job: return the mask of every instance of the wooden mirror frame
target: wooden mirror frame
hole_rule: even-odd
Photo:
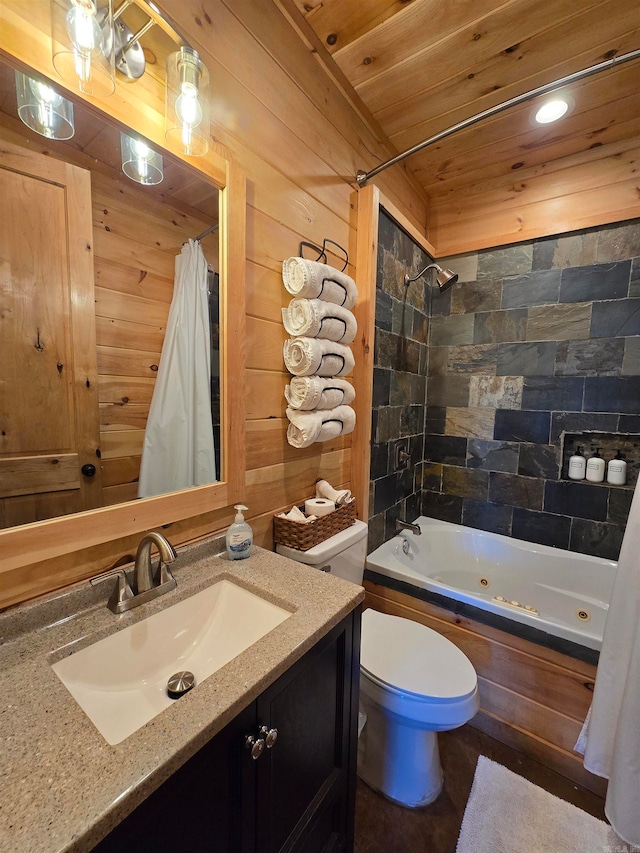
[[[13,571],[41,562],[230,506],[242,499],[245,486],[245,448],[244,373],[246,186],[244,173],[233,163],[211,149],[204,157],[194,158],[172,151],[172,155],[196,170],[219,189],[220,231],[220,309],[221,331],[220,352],[221,366],[221,466],[225,479],[216,483],[28,524],[0,531],[0,578]],[[0,6],[0,58],[21,71],[32,69],[49,78],[59,90],[65,89],[52,70],[49,22],[29,20],[29,5],[16,0],[5,0]],[[147,84],[118,84],[115,94],[101,102],[72,91],[71,96],[139,133],[161,148],[166,149],[164,134],[164,96],[152,82]],[[62,583],[53,581],[50,588],[55,589]]]

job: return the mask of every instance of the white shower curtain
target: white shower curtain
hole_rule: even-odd
[[[640,487],[636,486],[619,559],[597,672],[593,700],[586,732],[585,767],[593,773],[609,779],[605,812],[617,835],[629,844],[640,849]]]
[[[138,497],[150,496],[214,482],[216,475],[210,393],[210,373],[211,353],[207,282],[207,264],[200,243],[190,239],[176,258],[174,290],[158,372],[145,433],[138,490]]]

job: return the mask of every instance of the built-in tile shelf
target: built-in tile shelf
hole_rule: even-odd
[[[562,437],[562,457],[561,480],[568,480],[568,460],[576,451],[578,447],[582,447],[584,455],[587,460],[599,449],[600,454],[605,461],[605,465],[614,458],[618,449],[627,461],[627,480],[624,486],[616,486],[606,481],[606,471],[604,482],[600,484],[592,483],[588,485],[599,485],[614,489],[618,488],[634,490],[640,471],[640,433],[608,433],[587,431],[576,433],[564,433]]]

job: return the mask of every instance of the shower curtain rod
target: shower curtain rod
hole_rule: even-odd
[[[193,239],[197,242],[201,240],[205,237],[219,228],[219,224],[215,224],[209,228]]]
[[[440,132],[382,163],[368,172],[360,170],[356,173],[356,180],[359,187],[364,187],[369,180],[388,168],[400,162],[425,148],[477,123],[484,119],[500,113],[507,109],[553,91],[558,88],[640,57],[640,49],[636,49],[620,56],[610,59],[564,77],[512,98],[493,107],[487,109]]]

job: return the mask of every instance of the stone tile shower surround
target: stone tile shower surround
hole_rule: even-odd
[[[395,533],[394,525],[397,518],[414,518],[420,515],[425,413],[429,300],[429,290],[425,282],[419,281],[406,288],[403,282],[404,274],[409,270],[416,273],[430,262],[429,256],[381,210],[379,220],[372,430],[369,539],[369,552]],[[410,457],[408,468],[396,472],[394,463],[395,445],[399,439],[404,440]]]
[[[628,222],[438,261],[460,273],[461,281],[443,295],[436,290],[407,295],[407,301],[423,299],[430,326],[427,353],[424,465],[414,462],[414,490],[420,487],[423,514],[536,542],[617,559],[640,459],[640,219]],[[404,495],[401,483],[409,483],[382,463],[402,416],[389,410],[400,407],[399,361],[390,364],[389,351],[377,351],[374,384],[374,440],[373,444],[371,548],[392,534],[392,519],[415,506],[415,491]],[[564,446],[602,446],[608,459],[616,446],[615,433],[631,434],[624,442],[630,469],[627,489],[567,480]],[[403,232],[391,240],[387,230],[398,227],[388,219],[380,230],[379,260],[382,266],[376,339],[399,311],[396,264],[419,270],[402,239],[413,245]],[[418,394],[422,373],[418,373],[410,408],[419,407]],[[419,369],[426,354],[419,350]],[[397,390],[392,406],[391,389]]]

